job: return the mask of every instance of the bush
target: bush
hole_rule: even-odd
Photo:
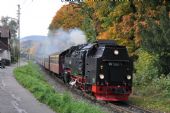
[[[161,75],[159,78],[155,79],[152,81],[152,85],[156,88],[153,89],[157,88],[156,92],[158,95],[157,94],[156,99],[159,95],[159,97],[169,98],[170,96],[170,77],[169,76]]]
[[[166,75],[160,74],[159,71],[159,62],[158,58],[160,58],[156,55],[151,54],[146,51],[145,51],[142,49],[141,48],[138,52],[139,57],[136,63],[135,64],[136,72],[134,78],[134,93],[137,95],[145,96],[149,97],[153,98],[152,97],[157,99],[166,97],[170,96],[170,77]]]
[[[139,57],[136,63],[135,64],[136,72],[134,77],[135,79],[134,81],[135,85],[139,85],[144,86],[142,85],[146,86],[149,83],[155,78],[157,78],[159,74],[158,71],[159,73],[158,68],[159,66],[157,65],[158,57],[151,54],[141,49],[137,51],[139,52],[137,53]]]

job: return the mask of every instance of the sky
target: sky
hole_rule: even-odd
[[[61,2],[61,0],[0,0],[0,17],[3,16],[8,16],[13,18],[17,18],[17,5],[20,4],[21,8],[20,13],[21,11],[20,22],[20,36],[21,38],[32,35],[41,35],[46,36],[48,33],[48,27],[56,13],[62,6],[62,5],[66,4],[65,2]]]

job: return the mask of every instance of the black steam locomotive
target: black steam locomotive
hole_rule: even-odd
[[[96,100],[115,101],[127,101],[130,94],[132,90],[132,82],[133,64],[132,60],[129,58],[127,50],[125,46],[121,46],[117,45],[114,41],[106,40],[100,40],[96,42],[91,44],[86,44],[75,46],[74,46],[70,48],[58,55],[54,55],[49,56],[49,59],[40,62],[47,69],[53,72],[58,74],[63,79],[65,83],[82,90],[83,91],[88,93],[88,92],[95,96]],[[57,61],[56,63],[54,59],[58,60]]]

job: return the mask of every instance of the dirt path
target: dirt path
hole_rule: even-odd
[[[6,69],[1,69],[0,67],[0,113],[55,113],[45,105],[37,101],[29,91],[24,88],[20,85],[19,84],[14,77],[12,73],[13,69],[18,65],[12,65],[8,67],[4,68]]]

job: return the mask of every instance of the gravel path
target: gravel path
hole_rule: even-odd
[[[0,67],[0,113],[55,113],[50,109],[46,106],[47,105],[41,103],[37,101],[29,91],[24,88],[19,84],[18,83],[14,77],[12,73],[13,69],[18,65],[10,65],[12,66],[8,66],[4,69],[1,69]]]

